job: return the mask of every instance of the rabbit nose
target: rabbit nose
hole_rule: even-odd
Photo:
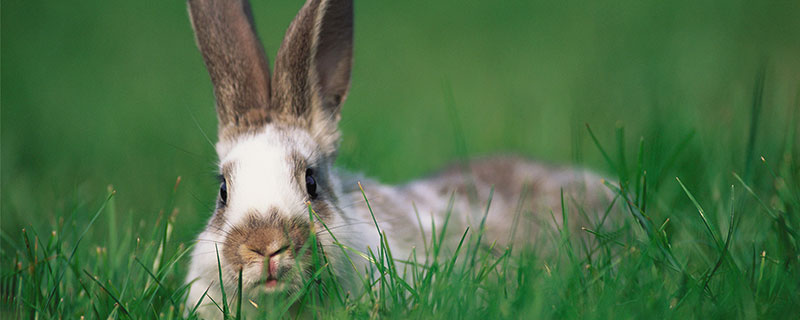
[[[273,256],[268,258],[268,265],[266,269],[268,278],[275,278],[277,274],[278,268],[278,260],[277,256]]]
[[[288,246],[283,246],[276,250],[268,251],[257,249],[250,248],[250,250],[258,255],[262,260],[265,265],[264,269],[267,273],[267,279],[276,279],[277,277],[280,255],[290,247]]]
[[[277,249],[269,251],[261,249],[254,248],[250,248],[251,251],[256,254],[262,259],[264,259],[267,261],[263,261],[267,264],[268,275],[271,277],[275,276],[277,271],[278,265],[279,255],[289,249],[289,245],[285,245]]]

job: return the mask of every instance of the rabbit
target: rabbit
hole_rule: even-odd
[[[360,252],[380,247],[380,237],[373,223],[379,224],[395,257],[408,257],[422,247],[422,236],[433,231],[435,221],[444,221],[446,212],[452,212],[450,227],[462,229],[480,223],[489,194],[494,193],[485,226],[485,241],[500,246],[529,243],[542,226],[559,226],[562,190],[589,208],[601,208],[608,203],[609,194],[601,185],[601,176],[588,171],[542,164],[515,156],[500,156],[476,159],[457,164],[431,176],[396,186],[389,185],[334,167],[340,135],[338,127],[342,105],[348,94],[353,56],[353,0],[308,0],[291,23],[276,56],[273,74],[255,29],[250,5],[247,0],[188,0],[188,11],[198,46],[213,84],[218,122],[219,192],[215,211],[194,246],[186,280],[189,287],[187,310],[199,303],[198,313],[201,317],[215,319],[222,318],[220,277],[231,300],[240,280],[244,294],[287,294],[301,290],[304,276],[309,276],[309,252],[299,250],[312,232],[316,234],[325,256],[346,288],[357,292],[359,284],[351,274],[370,265],[358,254],[334,249],[337,243]],[[534,215],[519,217],[520,206]],[[310,217],[309,206],[316,216]],[[445,239],[449,244],[458,239]]]

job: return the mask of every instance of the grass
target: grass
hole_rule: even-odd
[[[553,234],[546,233],[526,247],[488,248],[477,245],[483,236],[483,222],[474,230],[448,230],[447,219],[425,240],[424,261],[392,255],[386,235],[375,219],[375,231],[381,235],[381,246],[361,255],[372,262],[372,268],[360,276],[369,290],[358,296],[343,292],[324,256],[317,255],[315,231],[308,242],[314,269],[303,290],[291,297],[242,297],[241,283],[231,306],[227,298],[216,302],[229,318],[242,319],[242,301],[264,311],[267,318],[302,317],[344,318],[392,317],[477,318],[539,318],[630,317],[685,318],[703,314],[718,318],[775,318],[797,313],[800,297],[797,292],[800,275],[800,224],[800,189],[794,145],[790,143],[783,161],[774,168],[762,157],[761,166],[753,169],[775,189],[753,190],[756,179],[748,183],[738,173],[731,173],[736,182],[717,200],[697,196],[678,176],[676,185],[685,195],[678,208],[671,208],[670,216],[686,210],[683,222],[690,227],[670,226],[670,218],[662,222],[653,219],[658,209],[645,210],[647,203],[661,199],[646,189],[655,182],[646,180],[642,153],[647,144],[640,143],[638,161],[632,168],[625,163],[623,148],[612,157],[588,129],[609,165],[618,169],[619,183],[607,183],[623,206],[609,207],[608,216],[626,219],[630,228],[604,231],[602,223],[584,228],[596,238],[583,249],[565,227]],[[83,242],[89,229],[116,228],[95,223],[101,214],[115,222],[118,215],[112,188],[87,223],[74,221],[84,208],[76,208],[68,220],[61,222],[49,233],[32,228],[22,230],[20,239],[3,238],[14,249],[3,251],[2,295],[4,316],[19,318],[39,317],[142,318],[182,318],[185,311],[197,308],[184,304],[188,286],[181,281],[190,246],[170,240],[179,213],[169,200],[156,223],[126,228],[94,243]],[[441,254],[446,231],[463,233],[453,255]],[[542,250],[538,243],[559,243],[558,250]],[[561,201],[564,212],[581,209],[567,206],[568,199]],[[309,219],[319,220],[313,208],[309,207]],[[623,128],[618,128],[618,143],[623,143]],[[742,224],[752,224],[757,227],[743,229]],[[484,202],[488,213],[491,197]]]
[[[267,317],[528,318],[781,318],[800,313],[800,93],[800,23],[798,2],[716,2],[603,1],[581,4],[522,1],[505,3],[446,1],[356,3],[356,47],[352,89],[343,113],[339,166],[395,183],[411,180],[458,158],[509,151],[555,163],[585,166],[604,173],[617,202],[605,218],[626,220],[627,228],[610,231],[601,220],[581,228],[594,240],[584,243],[567,229],[545,232],[528,247],[486,249],[475,244],[488,238],[480,224],[464,231],[446,227],[447,221],[434,221],[437,231],[422,238],[424,262],[397,256],[383,246],[364,254],[375,265],[363,281],[374,289],[359,297],[339,290],[324,256],[314,256],[316,268],[303,292],[287,298],[235,296],[233,301],[215,301],[235,319],[241,309],[269,310]],[[185,274],[193,238],[209,217],[216,188],[213,177],[215,154],[208,138],[215,132],[212,89],[195,46],[182,0],[153,3],[90,1],[77,5],[65,1],[2,1],[0,160],[0,318],[181,318],[197,306],[185,304]],[[252,1],[260,33],[271,58],[299,2]],[[446,234],[464,236],[456,255],[446,255],[441,241]],[[580,212],[565,193],[562,207]],[[492,205],[488,199],[469,199],[482,209]],[[416,212],[421,222],[429,213]]]

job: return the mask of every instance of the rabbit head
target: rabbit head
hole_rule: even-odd
[[[349,89],[353,41],[353,12],[351,0],[308,0],[290,25],[276,57],[274,75],[270,75],[269,64],[256,32],[248,0],[188,0],[189,12],[197,43],[213,83],[218,119],[218,144],[220,190],[215,212],[196,245],[188,280],[211,288],[218,287],[217,251],[224,284],[236,286],[240,271],[245,290],[257,288],[268,291],[298,290],[302,283],[302,275],[307,272],[310,250],[303,249],[310,232],[323,230],[319,222],[310,222],[308,204],[326,224],[335,224],[343,219],[337,197],[338,184],[331,171],[338,144],[340,109]],[[189,300],[196,300],[206,287],[195,290],[193,285]]]

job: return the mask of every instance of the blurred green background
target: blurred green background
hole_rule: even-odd
[[[788,136],[798,135],[787,128],[797,112],[800,83],[800,1],[486,1],[442,0],[434,1],[357,1],[356,6],[356,49],[351,91],[343,112],[339,165],[390,182],[403,182],[435,170],[462,155],[513,152],[556,163],[574,163],[607,172],[608,168],[589,138],[583,123],[589,123],[602,141],[613,147],[615,127],[625,125],[629,154],[634,157],[640,135],[648,144],[646,163],[665,182],[679,175],[691,186],[712,196],[731,182],[730,171],[743,171],[756,76],[764,69],[765,88],[755,143],[755,154],[778,157]],[[117,190],[117,207],[133,221],[153,219],[171,198],[175,177],[183,177],[175,200],[179,211],[178,240],[189,240],[210,216],[216,191],[214,151],[202,132],[215,141],[216,124],[212,88],[193,37],[183,0],[108,1],[3,0],[2,5],[2,151],[1,186],[2,232],[14,238],[25,225],[52,226],[59,218],[100,204],[110,184]],[[302,1],[252,0],[257,26],[269,56],[274,57],[284,32]],[[671,166],[663,160],[693,131],[693,139]],[[670,184],[661,194],[661,206],[668,207],[679,186]]]

